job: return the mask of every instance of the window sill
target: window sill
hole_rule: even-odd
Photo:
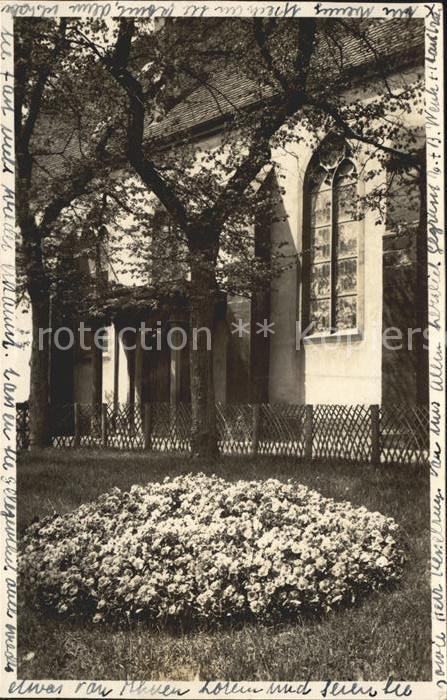
[[[359,341],[363,340],[363,332],[359,329],[349,329],[330,334],[328,333],[323,333],[308,335],[305,336],[302,340],[303,345],[309,345],[321,343],[340,343],[354,341]]]

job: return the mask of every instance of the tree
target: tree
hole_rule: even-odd
[[[65,310],[80,300],[78,292],[83,291],[87,306],[94,311],[88,281],[80,278],[74,250],[83,244],[85,255],[90,245],[85,237],[80,241],[79,232],[90,230],[99,208],[104,219],[116,216],[117,198],[109,197],[105,205],[101,193],[107,189],[111,194],[117,183],[109,179],[111,168],[117,161],[116,155],[122,135],[122,97],[115,83],[79,41],[78,21],[64,18],[57,20],[18,20],[15,24],[15,71],[16,93],[15,124],[17,175],[17,221],[20,232],[18,258],[21,280],[30,300],[32,323],[30,407],[30,438],[31,448],[49,445],[49,368],[50,334],[46,332],[50,324],[50,298],[63,290]],[[87,21],[81,25],[93,34],[96,42],[113,46],[114,37],[103,22]],[[157,89],[152,89],[152,97],[157,97]],[[175,104],[175,94],[169,98]]]
[[[76,81],[79,76],[88,77],[90,86],[94,83],[94,68],[89,64],[88,57],[70,52],[70,22],[63,18],[56,22],[51,20],[17,20],[15,36],[15,121],[17,192],[17,223],[20,231],[19,260],[26,290],[29,296],[32,316],[31,379],[30,392],[30,447],[46,447],[49,443],[49,333],[42,333],[50,327],[50,300],[51,276],[48,263],[52,256],[55,231],[60,235],[60,216],[77,198],[84,194],[104,163],[107,144],[113,132],[113,126],[94,114],[98,104],[91,101],[89,119],[82,122],[80,115],[84,112],[85,82],[82,88],[83,95],[80,99],[81,85]],[[44,160],[49,156],[59,157],[58,167],[46,170]],[[59,119],[55,130],[52,118],[62,110],[66,112],[63,125]],[[77,67],[80,73],[73,75],[72,68]],[[84,140],[91,142],[83,151]],[[92,135],[92,122],[98,128]],[[77,147],[73,149],[73,140]]]
[[[329,20],[322,22],[305,18],[296,20],[252,19],[224,21],[167,21],[155,32],[150,28],[151,42],[145,43],[149,24],[129,19],[119,20],[117,41],[111,49],[101,48],[90,38],[85,41],[123,90],[126,97],[127,126],[124,149],[128,163],[150,192],[154,193],[168,212],[188,252],[190,317],[192,326],[213,328],[214,308],[219,288],[218,263],[226,231],[249,210],[250,185],[261,170],[271,162],[272,148],[305,137],[297,135],[297,126],[304,126],[310,139],[317,139],[323,123],[351,140],[364,143],[389,168],[400,171],[412,168],[422,173],[424,158],[423,147],[417,141],[417,129],[406,129],[403,120],[413,100],[421,110],[422,82],[417,80],[410,83],[404,77],[391,85],[390,75],[398,71],[398,54],[390,55],[380,34],[368,31],[369,25],[357,21]],[[156,118],[147,111],[146,105],[155,92],[171,98],[185,85],[206,86],[219,102],[219,83],[214,79],[221,70],[236,71],[241,79],[249,79],[253,94],[247,108],[230,110],[218,145],[206,147],[198,154],[192,133],[179,134],[175,148],[156,136]],[[191,355],[191,384],[193,453],[211,457],[217,450],[217,443],[212,372],[212,352],[202,343]],[[359,55],[367,54],[366,66],[375,83],[375,98],[365,100],[361,90],[347,98],[346,92],[352,88],[354,72],[362,68],[362,61],[355,61],[356,49]],[[185,32],[194,33],[195,41],[189,42],[187,53],[183,40]],[[145,48],[147,61],[143,71],[137,54]],[[170,111],[168,99],[161,107],[162,114]]]

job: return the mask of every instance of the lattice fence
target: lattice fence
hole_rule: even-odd
[[[352,462],[365,463],[371,461],[372,441],[371,413],[368,406],[356,405],[352,406],[336,405],[316,405],[313,411],[313,431],[312,454],[314,458],[324,461],[335,460],[342,460]]]
[[[391,407],[367,406],[262,404],[216,404],[216,410],[219,450],[225,454],[254,454],[288,456],[320,462],[331,462],[428,464],[429,456],[429,410],[427,406],[395,406]],[[191,407],[186,404],[155,403],[142,405],[98,405],[75,404],[54,407],[50,412],[50,426],[53,446],[61,448],[114,448],[124,450],[145,450],[188,453],[190,448]],[[29,404],[17,404],[17,449],[27,449],[29,445]]]
[[[216,404],[217,429],[219,438],[218,442],[221,452],[228,454],[250,454],[252,445],[252,432],[253,414],[251,405],[245,404]]]
[[[144,414],[140,405],[134,405],[125,404],[117,406],[107,405],[103,408],[103,413],[101,417],[101,425],[103,434],[103,441],[106,446],[127,450],[143,449],[144,445],[143,426]]]
[[[404,405],[389,407],[382,407],[381,412],[380,435],[381,461],[388,463],[413,463],[428,462],[429,458],[429,406],[420,406],[416,407]]]
[[[293,456],[301,458],[305,456],[306,407],[302,405],[272,404],[262,404],[260,408],[260,418],[258,452],[267,455]]]
[[[173,451],[188,452],[190,449],[190,435],[191,413],[190,406],[186,404],[169,405],[165,403],[151,404],[152,420],[148,430],[151,437],[150,446],[153,450],[166,452]]]

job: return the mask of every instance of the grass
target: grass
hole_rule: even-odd
[[[429,567],[429,473],[409,468],[376,468],[345,465],[325,466],[301,464],[291,459],[224,457],[211,467],[180,456],[150,456],[134,453],[71,451],[49,451],[33,456],[23,454],[18,463],[18,536],[33,519],[55,511],[65,513],[115,486],[126,489],[135,483],[144,483],[191,471],[213,472],[232,480],[239,479],[294,478],[328,496],[394,516],[403,533],[407,557],[403,580],[396,590],[372,594],[355,607],[329,614],[320,620],[308,620],[267,627],[260,625],[231,626],[183,632],[152,629],[142,624],[124,628],[105,628],[47,618],[21,603],[19,615],[19,677],[38,679],[81,679],[85,678],[174,680],[209,679],[254,680],[320,679],[357,680],[385,679],[390,676],[411,681],[431,680],[431,649]]]

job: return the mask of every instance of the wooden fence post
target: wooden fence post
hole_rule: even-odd
[[[304,427],[305,437],[305,459],[312,462],[313,442],[313,405],[305,405],[305,423]]]
[[[74,405],[74,447],[80,447],[80,407],[77,401]]]
[[[143,428],[144,438],[144,450],[150,450],[152,446],[152,408],[150,403],[146,402],[144,405]]]
[[[370,405],[371,433],[371,464],[376,465],[380,464],[380,451],[381,453],[380,444],[380,409],[379,405]]]
[[[102,446],[107,448],[108,442],[108,423],[107,404],[103,402],[101,409],[101,432]]]
[[[255,403],[252,407],[252,453],[257,455],[258,451],[260,432],[260,405]]]

